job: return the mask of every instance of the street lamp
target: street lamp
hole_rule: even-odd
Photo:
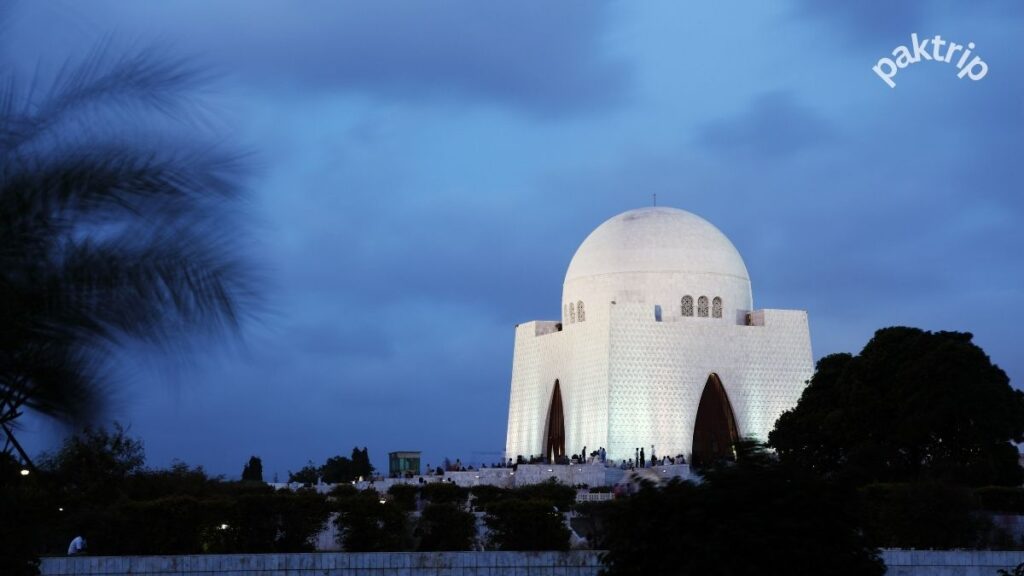
[[[28,468],[24,468],[20,470],[20,475],[23,476],[27,476],[30,474],[30,470]]]

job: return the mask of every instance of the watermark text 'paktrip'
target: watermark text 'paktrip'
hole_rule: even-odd
[[[942,39],[941,35],[920,40],[915,32],[911,36],[911,47],[900,45],[892,51],[893,58],[885,57],[881,58],[872,69],[890,88],[895,88],[896,84],[894,78],[901,69],[924,60],[947,63],[952,63],[955,53],[962,52],[956,64],[958,78],[963,79],[965,76],[973,81],[981,80],[988,72],[988,66],[978,55],[971,56],[976,44],[969,42],[966,46]]]

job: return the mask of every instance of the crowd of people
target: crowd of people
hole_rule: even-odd
[[[490,464],[483,464],[479,468],[509,468],[514,470],[519,464],[601,465],[615,467],[625,470],[634,470],[641,468],[670,465],[683,465],[688,463],[683,453],[675,456],[656,456],[653,444],[650,449],[649,459],[644,447],[635,448],[634,458],[626,459],[616,462],[608,459],[606,449],[601,447],[588,453],[585,446],[579,454],[568,454],[556,455],[552,458],[539,455],[531,455],[527,457],[519,454],[514,460],[510,458]],[[451,464],[446,460],[446,466],[437,468],[436,474],[441,475],[445,471],[461,471],[474,470],[473,466],[462,466],[460,459]],[[427,471],[433,470],[428,466]]]

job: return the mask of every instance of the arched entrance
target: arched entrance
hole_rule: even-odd
[[[563,407],[560,391],[559,381],[556,378],[555,382],[547,418],[544,451],[544,457],[553,462],[558,458],[565,455],[565,437]]]
[[[706,466],[722,460],[733,460],[735,456],[733,446],[739,438],[732,409],[724,388],[717,374],[712,373],[706,383],[699,404],[694,428],[692,454],[692,463],[694,467]]]

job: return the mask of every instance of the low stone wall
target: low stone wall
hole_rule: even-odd
[[[520,464],[514,472],[508,468],[493,468],[469,471],[446,472],[443,478],[463,487],[470,487],[480,485],[491,485],[508,488],[546,482],[553,479],[560,483],[571,486],[585,485],[590,486],[610,486],[635,479],[644,479],[658,482],[678,478],[685,480],[694,478],[688,465],[658,465],[632,471],[592,464],[560,465],[532,464]]]
[[[665,481],[675,478],[686,480],[695,478],[687,464],[651,466],[633,471],[608,466],[592,464],[559,465],[537,464],[520,464],[514,472],[511,468],[486,468],[462,471],[450,471],[441,476],[428,475],[409,478],[384,478],[353,483],[359,489],[373,488],[379,492],[386,492],[392,485],[446,482],[451,482],[463,487],[487,485],[509,488],[540,483],[553,479],[566,485],[608,486],[640,479],[655,481]],[[270,483],[273,488],[296,490],[304,486],[299,483]],[[321,494],[329,494],[336,484],[317,484],[311,487]]]
[[[221,555],[42,558],[41,570],[42,576],[98,576],[102,575],[163,576],[193,575],[206,576],[509,576],[529,575],[597,576],[601,570],[599,551],[572,551],[567,552],[479,552],[425,553],[333,553]],[[1024,561],[1024,551],[924,551],[891,549],[882,551],[882,557],[888,567],[887,576],[996,576],[998,569],[1011,570]]]
[[[42,558],[41,571],[42,576],[97,576],[104,575],[160,576],[183,575],[214,576],[510,576],[528,575],[597,576],[601,568],[598,552],[589,551],[566,552],[462,552],[440,553],[326,553],[102,557]]]

